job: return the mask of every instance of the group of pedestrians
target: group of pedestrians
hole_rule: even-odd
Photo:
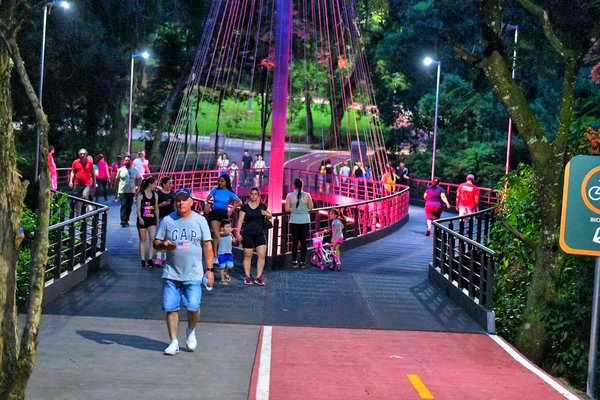
[[[448,200],[444,189],[440,185],[440,179],[435,177],[428,186],[424,193],[426,222],[427,227],[425,235],[430,237],[433,220],[440,219],[444,204],[449,210],[451,206]],[[476,177],[472,174],[468,174],[465,182],[458,186],[456,197],[456,209],[461,217],[478,211],[479,197],[479,189],[474,183]]]
[[[241,169],[235,161],[231,161],[227,153],[219,153],[215,165],[215,169],[218,170],[220,175],[228,174],[233,187],[246,187],[251,186],[262,187],[266,168],[266,163],[262,154],[256,154],[253,158],[250,154],[249,150],[245,149],[240,163]]]
[[[229,284],[233,263],[232,247],[235,240],[241,243],[244,250],[244,284],[249,285],[256,284],[260,286],[266,285],[263,275],[266,255],[266,240],[264,230],[264,221],[272,217],[265,204],[261,203],[259,188],[253,187],[250,191],[250,200],[241,206],[241,201],[232,188],[229,175],[225,173],[218,178],[218,186],[212,189],[207,198],[205,213],[208,219],[192,211],[193,200],[189,189],[183,188],[177,191],[173,198],[175,210],[161,219],[153,244],[155,250],[167,253],[162,276],[162,307],[165,312],[170,343],[164,351],[165,355],[174,355],[179,352],[178,329],[180,302],[187,310],[186,346],[189,351],[194,351],[197,346],[195,327],[199,320],[202,300],[202,284],[211,289],[214,284],[214,269],[219,268],[221,284]],[[238,227],[235,231],[229,218],[234,207],[240,207]],[[258,256],[257,275],[253,280],[250,274],[251,259],[255,250]],[[204,271],[202,259],[206,267]]]
[[[174,211],[161,218],[153,243],[155,250],[166,253],[162,279],[162,306],[167,315],[166,320],[170,342],[163,352],[167,355],[176,355],[180,350],[178,336],[179,309],[181,302],[187,312],[186,344],[188,351],[194,351],[197,346],[195,328],[199,320],[202,301],[202,284],[211,289],[215,282],[214,269],[219,268],[221,285],[229,285],[233,264],[232,246],[236,241],[242,245],[244,256],[243,260],[244,284],[265,286],[264,274],[267,246],[265,233],[266,221],[272,219],[272,214],[261,200],[259,187],[251,187],[248,200],[244,205],[232,188],[229,174],[219,176],[218,185],[209,192],[204,212],[208,219],[192,211],[193,200],[189,189],[183,188],[174,193]],[[314,205],[310,194],[304,191],[302,179],[294,179],[294,191],[286,196],[286,211],[290,212],[290,229],[292,233],[292,266],[296,268],[305,266],[307,249],[306,245],[310,222],[310,213]],[[343,226],[341,213],[335,209],[330,212],[334,250],[339,256],[339,248],[343,240]],[[232,225],[231,214],[234,207],[239,207],[238,227]],[[251,277],[251,261],[255,251],[257,255],[256,278]],[[159,198],[153,204],[150,200],[147,206],[154,204],[154,215],[161,204]],[[143,199],[154,196],[146,191],[149,186],[142,184],[144,188]],[[145,214],[138,212],[141,222]],[[169,183],[164,182],[165,189],[169,190]]]
[[[78,157],[72,162],[69,177],[70,195],[92,201],[102,198],[107,202],[112,183],[116,196],[122,193],[134,193],[144,175],[150,173],[148,162],[143,151],[138,153],[138,157],[134,160],[128,155],[123,158],[119,155],[116,162],[109,165],[103,153],[99,153],[94,159],[86,149],[82,148],[78,152]],[[48,161],[51,189],[57,190],[58,184],[57,168],[54,159],[55,148],[49,145]],[[130,180],[136,185],[133,189],[128,184]],[[138,174],[129,170],[134,167]],[[122,223],[128,224],[128,221],[122,219]],[[131,179],[124,175],[131,175]]]
[[[78,157],[72,162],[69,177],[70,195],[91,201],[98,200],[102,195],[107,202],[108,190],[108,186],[112,179],[109,167],[102,153],[98,154],[95,160],[90,154],[83,148],[78,151]],[[52,190],[57,190],[58,184],[57,168],[53,158],[55,149],[50,145],[48,155],[48,164],[51,187]],[[77,201],[76,206],[79,212],[81,212],[82,203]]]
[[[178,329],[180,302],[187,312],[186,345],[191,352],[197,348],[195,328],[200,316],[202,300],[202,284],[212,288],[215,282],[214,269],[218,267],[221,285],[230,284],[233,265],[233,245],[237,243],[243,247],[244,285],[265,286],[264,271],[267,248],[265,226],[272,214],[261,200],[259,186],[255,185],[250,190],[248,200],[244,205],[232,187],[231,166],[226,155],[221,157],[220,176],[216,187],[209,192],[204,211],[205,217],[192,211],[193,203],[191,190],[183,187],[175,193],[171,177],[163,177],[158,183],[153,176],[143,176],[149,172],[145,157],[139,155],[134,161],[126,154],[114,175],[116,192],[121,204],[121,226],[128,227],[133,204],[136,200],[136,225],[140,240],[139,247],[141,267],[162,267],[162,307],[166,314],[166,322],[170,341],[163,353],[173,355],[179,353]],[[307,256],[307,238],[311,222],[310,214],[314,207],[311,194],[303,190],[304,182],[298,178],[294,180],[294,190],[286,195],[285,210],[290,214],[291,250],[292,268],[305,268]],[[112,180],[111,172],[103,157],[97,158],[95,171],[93,162],[85,149],[81,149],[77,160],[73,162],[69,185],[82,197],[89,196],[89,190],[101,179],[106,179],[106,185]],[[439,186],[440,180],[435,178],[424,193],[427,224],[426,235],[430,235],[432,221],[440,218],[443,206],[450,207],[445,191]],[[478,193],[474,175],[468,175],[465,183],[460,185],[457,192],[457,208],[461,216],[477,211]],[[344,227],[343,216],[337,208],[329,212],[332,246],[339,259]],[[384,184],[394,185],[408,179],[408,171],[402,162],[398,168],[389,168],[382,178]],[[341,179],[365,179],[365,169],[357,161],[351,170],[347,163],[342,163],[339,174]],[[247,172],[258,165],[242,158],[242,185],[246,184]],[[256,276],[251,276],[251,264],[253,253],[257,253]],[[235,227],[231,218],[234,208],[239,208],[239,218]],[[332,166],[325,163],[324,184],[330,184],[327,168]],[[244,156],[253,159],[246,149]],[[101,167],[106,174],[100,173]]]

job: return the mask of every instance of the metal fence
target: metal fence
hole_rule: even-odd
[[[375,232],[401,221],[408,215],[410,194],[408,187],[398,187],[398,191],[387,195],[378,192],[380,197],[376,197],[376,184],[368,191],[370,200],[358,200],[353,198],[342,196],[336,192],[330,193],[333,204],[327,202],[327,197],[316,197],[321,199],[316,203],[324,206],[312,210],[310,214],[311,222],[309,234],[307,241],[310,248],[312,234],[317,231],[328,229],[330,224],[329,211],[334,208],[341,212],[344,216],[344,238],[349,239]],[[291,251],[291,233],[289,229],[289,214],[285,212],[274,213],[272,218],[273,228],[268,231],[268,242],[267,257],[284,256]],[[194,198],[193,209],[204,215],[205,199]],[[231,208],[229,213],[233,226],[237,226],[239,210]],[[261,193],[261,202],[267,203],[267,193]]]
[[[429,275],[436,283],[442,282],[446,289],[471,300],[476,307],[471,307],[472,315],[487,330],[493,332],[495,328],[492,308],[493,302],[493,295],[495,260],[496,253],[485,245],[489,243],[495,208],[493,207],[470,215],[459,217],[444,218],[433,222],[433,257]]]
[[[46,286],[49,286],[85,264],[89,264],[98,260],[101,255],[105,252],[108,222],[108,206],[63,194],[56,191],[53,196],[53,205],[51,209],[51,220],[56,222],[49,226],[49,235],[48,258],[46,270]]]

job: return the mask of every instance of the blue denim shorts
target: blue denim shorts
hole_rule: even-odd
[[[178,281],[164,278],[163,281],[163,297],[162,306],[163,310],[167,312],[178,311],[180,308],[180,303],[182,302],[185,309],[192,312],[200,310],[202,298],[202,281]]]
[[[219,264],[219,268],[221,269],[228,268],[233,268],[234,266],[234,258],[233,254],[221,254],[223,255],[218,255]]]

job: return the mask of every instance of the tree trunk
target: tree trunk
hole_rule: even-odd
[[[223,87],[220,92],[218,102],[218,107],[216,119],[215,139],[214,144],[214,156],[215,162],[218,158],[219,148],[219,135],[220,121],[224,95],[225,88]]]
[[[312,112],[312,107],[311,109],[312,102],[312,98],[311,93],[308,88],[308,82],[305,92],[305,103],[306,121],[306,125],[307,139],[310,144],[316,141],[314,134],[314,128]]]
[[[98,128],[100,124],[100,116],[97,108],[92,99],[88,97],[86,100],[86,117],[84,121],[84,128],[86,136],[90,138],[95,138],[98,133]]]
[[[335,100],[332,95],[330,102],[332,113],[332,117],[331,124],[328,131],[328,135],[326,145],[326,149],[336,149],[343,148],[344,144],[341,135],[341,122],[345,113],[348,99],[350,99],[351,90],[351,86],[354,82],[355,78],[355,69],[353,69],[351,74],[342,86],[342,93]]]
[[[153,141],[150,153],[148,156],[152,163],[157,164],[162,161],[162,154],[160,154],[160,146],[163,134],[165,131],[168,125],[174,105],[177,99],[181,94],[189,74],[189,68],[183,68],[181,74],[171,92],[170,92],[162,111],[160,120],[154,132]]]
[[[112,124],[110,134],[112,143],[109,154],[111,160],[115,160],[117,155],[123,156],[127,152],[126,143],[127,127],[125,118],[121,111],[121,103],[118,102],[112,106],[111,115],[112,113]]]
[[[6,180],[0,187],[0,231],[10,233],[0,238],[0,250],[3,256],[0,260],[0,315],[1,321],[0,352],[0,398],[17,399],[24,399],[26,386],[33,369],[37,353],[38,335],[44,286],[45,266],[47,262],[50,197],[49,173],[47,164],[48,132],[48,122],[29,79],[16,42],[13,37],[7,37],[3,30],[2,37],[6,46],[0,46],[0,121],[0,133],[3,137],[0,143],[0,167]],[[17,340],[16,274],[19,246],[22,239],[19,234],[20,222],[20,214],[27,185],[20,182],[16,162],[16,153],[12,123],[12,112],[9,57],[13,59],[21,82],[34,111],[41,137],[40,172],[38,199],[37,221],[30,265],[30,292],[27,311],[27,320],[22,334],[20,346]],[[16,29],[10,32],[16,35]],[[5,51],[8,47],[10,54]]]
[[[0,238],[0,290],[0,398],[7,398],[12,389],[17,373],[17,351],[18,353],[16,302],[16,267],[18,256],[20,217],[21,206],[23,202],[25,191],[19,179],[19,175],[16,165],[16,157],[15,138],[12,122],[12,109],[10,79],[10,57],[3,42],[0,46],[0,166],[3,170],[0,187],[0,229],[3,233]]]
[[[564,265],[565,255],[560,250],[558,245],[562,192],[562,183],[567,142],[573,111],[574,93],[579,63],[583,50],[576,51],[565,47],[555,38],[553,28],[545,18],[544,13],[527,2],[526,6],[544,27],[544,33],[551,44],[562,58],[565,65],[558,128],[552,144],[530,106],[520,86],[512,78],[507,64],[504,58],[500,33],[502,17],[502,0],[485,0],[481,2],[482,14],[483,58],[479,59],[462,49],[456,49],[464,59],[474,63],[484,72],[498,98],[508,111],[531,156],[537,179],[542,233],[540,242],[535,249],[536,255],[536,262],[526,306],[523,315],[523,324],[517,338],[517,347],[534,362],[539,363],[543,360],[547,347],[547,335],[545,322],[543,317],[554,298],[556,282]]]

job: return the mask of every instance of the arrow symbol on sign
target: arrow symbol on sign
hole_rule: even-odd
[[[591,240],[594,242],[600,244],[600,227],[595,231],[594,238]]]

